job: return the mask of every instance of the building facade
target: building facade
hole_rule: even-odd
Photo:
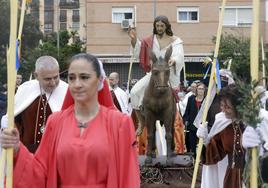
[[[124,24],[122,27],[122,21],[129,20],[136,26],[139,37],[142,38],[152,33],[152,24],[155,15],[166,15],[170,20],[174,34],[182,38],[186,54],[206,54],[214,49],[212,39],[216,34],[218,25],[221,2],[220,0],[145,0],[87,0],[87,50],[99,54],[128,54],[130,42]],[[223,31],[236,33],[239,35],[249,36],[252,19],[252,0],[231,0],[227,2]],[[261,0],[260,28],[261,34],[267,44],[268,39],[268,35],[266,31],[268,25],[266,15],[267,0]]]
[[[115,64],[120,64],[124,67],[130,63],[130,39],[127,33],[128,26],[136,26],[139,39],[152,34],[153,24],[154,17],[158,15],[166,15],[171,23],[174,34],[180,37],[184,42],[185,59],[187,72],[187,65],[194,62],[198,63],[203,62],[204,58],[212,53],[215,47],[212,41],[213,37],[216,36],[218,26],[221,4],[221,0],[87,0],[87,22],[87,43],[86,47],[88,52],[98,55],[104,62],[104,66],[109,70],[106,72],[112,71]],[[236,35],[248,37],[251,31],[252,19],[252,0],[231,0],[227,1],[223,26],[223,33],[232,33]],[[260,29],[260,34],[263,38],[266,44],[268,41],[268,12],[268,0],[261,0]],[[128,71],[125,69],[118,72],[122,72],[124,79],[126,79]],[[138,71],[139,66],[134,66],[134,78]]]
[[[123,80],[127,79],[128,70],[126,70],[129,65],[130,59],[130,40],[127,33],[127,29],[130,25],[136,27],[139,39],[152,34],[154,16],[160,15],[166,15],[171,23],[174,34],[178,36],[184,41],[184,45],[186,68],[190,66],[198,66],[202,69],[199,65],[203,61],[205,57],[211,54],[215,47],[212,41],[217,32],[219,17],[221,6],[221,0],[39,0],[39,9],[40,29],[45,33],[56,32],[59,30],[77,31],[82,41],[86,42],[87,52],[95,54],[103,60],[107,72],[117,71],[122,73]],[[225,16],[223,26],[223,33],[231,33],[236,35],[248,37],[251,31],[252,17],[252,0],[228,0],[226,5]],[[260,36],[264,39],[264,43],[268,43],[268,0],[261,0],[260,19]],[[139,78],[144,74],[140,69],[137,61],[134,61],[132,77]],[[199,77],[200,71],[198,72],[192,72],[187,76]]]
[[[45,34],[51,33],[52,32],[56,32],[60,30],[77,31],[79,35],[81,40],[85,42],[86,40],[86,0],[40,0],[39,3],[39,12],[40,30]]]

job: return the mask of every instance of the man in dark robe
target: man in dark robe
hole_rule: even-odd
[[[15,105],[14,109],[15,123],[20,133],[20,138],[23,144],[27,147],[30,152],[34,153],[37,149],[41,141],[42,136],[45,130],[46,121],[51,113],[60,110],[68,87],[67,83],[64,82],[59,79],[59,67],[58,63],[56,59],[50,56],[43,56],[38,58],[35,65],[35,75],[36,79],[25,82],[19,86],[15,96]],[[8,118],[6,114],[2,119],[2,126],[5,127],[7,126],[7,120]]]

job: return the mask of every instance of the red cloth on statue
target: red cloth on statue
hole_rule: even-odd
[[[107,81],[108,80],[104,80],[103,84],[103,88],[98,92],[98,98],[99,104],[105,106],[109,108],[115,108],[111,94],[109,88]],[[66,109],[73,104],[74,104],[74,100],[70,93],[69,89],[68,89],[62,106],[62,110]]]
[[[152,50],[153,42],[153,35],[150,36],[142,40],[141,43],[140,56],[139,54],[140,60],[140,64],[143,69],[145,72],[149,72],[151,71],[150,58],[150,51]]]
[[[49,117],[43,138],[37,152],[33,155],[21,144],[19,152],[16,156],[14,170],[14,187],[19,188],[76,188],[80,187],[95,188],[140,188],[140,182],[139,169],[136,151],[136,145],[134,127],[130,117],[112,109],[101,106],[98,115],[90,121],[88,126],[81,136],[74,114],[74,108],[73,105],[63,111],[54,113]]]

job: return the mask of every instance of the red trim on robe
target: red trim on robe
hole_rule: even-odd
[[[149,72],[151,71],[150,58],[149,59],[150,55],[150,50],[152,49],[153,43],[153,38],[154,36],[152,35],[142,40],[141,43],[140,56],[139,54],[140,60],[140,65],[145,72]]]

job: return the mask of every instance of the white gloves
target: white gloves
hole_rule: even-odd
[[[251,126],[247,126],[247,127],[243,133],[242,140],[242,145],[245,149],[249,148],[258,147],[261,143],[261,139],[257,131],[252,127]]]
[[[205,146],[206,145],[209,143],[210,139],[208,137],[208,131],[207,126],[208,122],[204,122],[206,123],[204,125],[200,124],[199,123],[198,129],[196,135],[198,136],[196,137],[203,138]]]
[[[267,151],[268,149],[268,121],[267,119],[263,119],[261,123],[260,122],[260,126],[257,128],[259,135],[260,133],[261,138],[264,142],[264,147]]]

